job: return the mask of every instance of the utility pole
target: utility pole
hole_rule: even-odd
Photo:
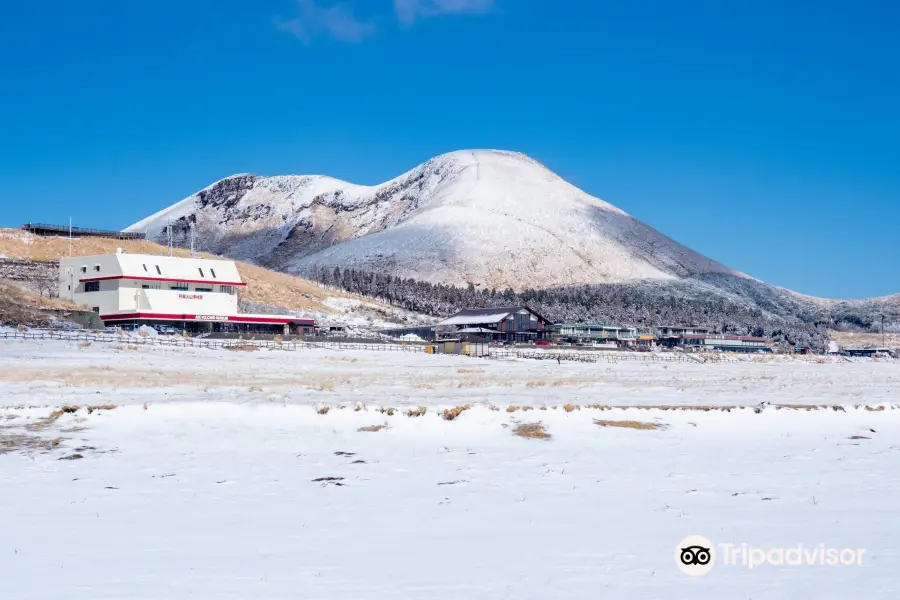
[[[169,216],[167,223],[167,236],[168,256],[171,257],[172,255],[172,232],[171,219]]]
[[[885,335],[884,326],[884,314],[882,314],[881,317],[881,322],[882,342],[882,348],[886,347]]]
[[[69,256],[71,259],[72,253],[72,219],[70,215],[69,222],[69,242],[68,244]]]
[[[190,254],[192,258],[195,258],[194,237],[194,224],[192,221],[189,226],[190,228]]]

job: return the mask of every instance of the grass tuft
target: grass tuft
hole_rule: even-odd
[[[472,405],[466,404],[455,407],[451,409],[446,409],[442,412],[442,416],[444,420],[451,421],[459,417],[462,413],[471,408]]]
[[[387,424],[381,424],[379,425],[374,425],[366,426],[358,428],[357,432],[377,432],[385,429],[388,427]]]
[[[327,415],[330,409],[328,405],[320,407],[316,410],[319,415]]]
[[[655,423],[626,420],[619,421],[615,420],[603,420],[595,419],[594,423],[602,427],[615,427],[642,430],[656,430],[665,429],[666,425]]]
[[[513,431],[514,435],[525,438],[532,439],[550,439],[552,436],[545,429],[542,423],[532,423],[528,424],[519,424]]]
[[[258,346],[251,344],[235,344],[233,345],[223,346],[224,350],[232,351],[253,352],[258,350]]]
[[[92,414],[94,411],[107,410],[112,410],[118,407],[114,404],[104,404],[102,405],[95,405],[87,407],[88,414]]]
[[[414,409],[410,409],[406,412],[408,417],[420,417],[426,414],[428,408],[419,406],[419,407]]]
[[[570,403],[566,403],[562,408],[568,413],[572,412],[575,410],[580,410],[580,406]]]

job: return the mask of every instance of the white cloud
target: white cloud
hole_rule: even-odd
[[[398,19],[405,24],[410,24],[420,17],[429,17],[450,14],[479,14],[487,12],[493,8],[495,0],[394,0],[395,11]]]
[[[358,42],[375,33],[376,27],[373,22],[361,20],[356,18],[350,5],[346,3],[341,3],[328,7],[319,6],[315,0],[297,0],[299,11],[298,17],[292,19],[279,21],[278,28],[294,35],[303,43],[308,44],[315,37],[323,35],[343,42]]]

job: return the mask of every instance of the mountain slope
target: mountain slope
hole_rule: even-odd
[[[478,150],[453,152],[435,158],[393,180],[377,186],[360,186],[323,176],[260,177],[240,174],[223,180],[129,227],[128,231],[145,231],[154,239],[164,240],[166,226],[171,223],[176,244],[185,245],[191,224],[203,249],[289,272],[305,273],[317,266],[339,266],[398,275],[437,283],[520,289],[590,283],[616,283],[643,280],[669,280],[711,274],[742,275],[683,246],[613,206],[575,188],[532,159],[518,153]]]

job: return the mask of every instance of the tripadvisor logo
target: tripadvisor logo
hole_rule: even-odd
[[[692,535],[682,540],[675,549],[675,561],[678,568],[684,573],[691,576],[704,576],[715,566],[715,555],[712,542],[702,536]]]
[[[675,553],[676,567],[688,576],[702,576],[707,574],[718,561],[723,565],[754,569],[767,564],[775,566],[857,566],[862,564],[866,548],[832,548],[822,544],[807,546],[800,544],[788,547],[772,547],[764,548],[751,546],[747,544],[721,543],[715,545],[705,537],[693,535],[687,537],[676,546]]]

